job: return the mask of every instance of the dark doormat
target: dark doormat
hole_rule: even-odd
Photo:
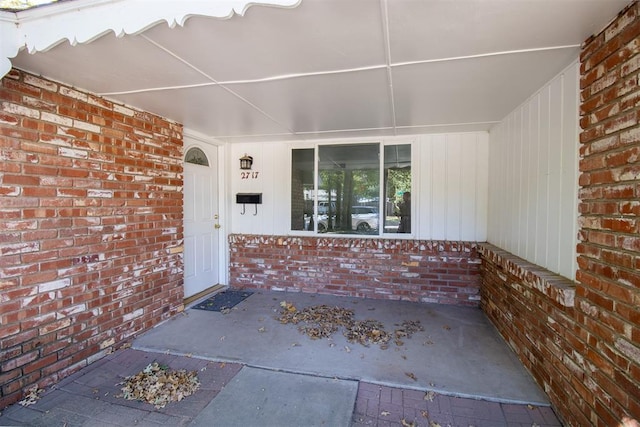
[[[254,292],[244,291],[227,290],[219,293],[193,306],[192,308],[197,309],[222,312],[224,310],[229,310],[248,297]]]

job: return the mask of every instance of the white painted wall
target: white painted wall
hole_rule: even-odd
[[[417,237],[421,239],[460,241],[486,241],[487,236],[488,158],[488,134],[484,132],[471,133],[423,135],[419,137],[416,145],[414,191],[417,196]]]
[[[486,241],[487,236],[488,174],[488,133],[484,132],[406,136],[394,138],[367,139],[366,142],[377,141],[385,143],[412,143],[413,197],[414,216],[412,222],[415,232],[412,238],[460,241]],[[234,143],[229,146],[227,162],[229,173],[230,191],[228,195],[228,216],[231,220],[230,227],[231,233],[264,234],[310,234],[306,232],[291,232],[290,227],[290,192],[291,148],[314,147],[313,143],[288,143]],[[263,204],[258,206],[258,214],[254,215],[254,206],[247,206],[245,214],[241,216],[242,206],[235,203],[235,193],[262,192]],[[238,160],[246,153],[254,157],[253,172],[259,172],[256,178],[243,179]],[[343,139],[335,142],[352,143],[365,140],[353,139]]]
[[[489,167],[489,202],[488,241],[518,256],[568,278],[575,279],[576,263],[578,187],[578,129],[579,65],[577,60],[490,130]]]
[[[229,218],[231,218],[231,232],[248,234],[283,235],[289,234],[290,218],[290,181],[291,159],[290,149],[287,143],[234,143],[229,146],[230,157],[227,161],[229,174],[230,190],[228,197]],[[243,206],[236,204],[236,193],[262,193],[262,204],[257,206],[257,216],[255,206],[247,205],[244,215],[242,215]],[[239,160],[245,153],[253,157],[254,161],[249,177],[243,179]]]

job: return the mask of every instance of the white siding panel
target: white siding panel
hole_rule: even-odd
[[[475,177],[476,197],[475,210],[474,214],[476,223],[475,231],[475,235],[472,240],[483,242],[487,241],[488,229],[488,209],[489,161],[489,138],[487,133],[482,133],[477,135],[477,151]]]
[[[431,160],[430,169],[426,171],[427,179],[431,187],[431,211],[426,213],[418,212],[418,216],[426,214],[430,219],[431,227],[431,234],[430,238],[440,240],[446,238],[447,222],[447,216],[448,212],[447,205],[447,152],[446,148],[447,140],[447,135],[436,135],[430,138]]]
[[[561,204],[560,221],[562,233],[559,252],[560,266],[560,274],[574,278],[577,267],[576,247],[577,243],[577,217],[578,195],[578,163],[579,141],[578,122],[575,112],[578,111],[579,81],[578,65],[576,65],[576,71],[572,73],[564,73],[563,78],[562,91],[563,89],[562,127],[563,143],[561,149],[562,168],[561,175]],[[574,214],[568,216],[570,212]]]
[[[561,173],[562,167],[561,160],[561,156],[558,152],[558,148],[562,143],[562,110],[563,106],[562,87],[563,77],[552,80],[550,88],[549,137],[549,196],[548,200],[549,206],[549,212],[547,228],[547,257],[546,264],[548,269],[554,271],[560,271],[560,262],[559,258],[561,205]]]
[[[460,240],[461,230],[461,202],[464,195],[462,191],[461,179],[462,161],[463,155],[461,135],[448,135],[446,143],[446,206],[445,239],[455,241]]]
[[[478,191],[476,183],[477,169],[479,146],[479,142],[476,134],[463,134],[461,142],[460,177],[460,191],[461,195],[460,206],[459,236],[458,240],[471,241],[476,239],[477,227],[476,221],[478,198]]]
[[[490,131],[489,207],[489,221],[488,240],[493,243],[521,257],[571,279],[575,279],[576,261],[578,146],[578,87],[579,65],[576,61]]]
[[[412,156],[422,167],[418,168],[414,166],[412,169],[412,183],[413,195],[412,200],[414,211],[417,235],[422,236],[431,236],[431,215],[422,215],[421,212],[430,212],[432,209],[432,189],[430,183],[430,179],[432,166],[431,153],[431,141],[425,139],[415,144],[412,148]],[[412,221],[412,228],[414,225],[414,221]]]
[[[527,147],[528,151],[527,164],[526,191],[527,199],[526,210],[527,216],[526,225],[527,229],[526,244],[526,251],[527,259],[535,261],[537,226],[536,216],[537,214],[536,206],[539,183],[537,179],[537,173],[539,153],[539,107],[540,97],[538,93],[532,100],[529,111],[528,131],[530,136],[529,143]]]
[[[508,169],[508,174],[503,178],[503,182],[507,184],[507,188],[503,195],[505,199],[505,210],[500,227],[504,227],[504,232],[501,237],[502,242],[506,250],[514,251],[519,249],[519,245],[523,244],[523,240],[520,236],[523,223],[520,217],[520,213],[522,209],[523,197],[522,185],[523,181],[521,173],[523,169],[522,162],[522,149],[523,145],[522,136],[515,131],[522,126],[522,114],[515,114],[508,120],[508,135],[509,139],[501,141],[503,148],[510,156],[503,160],[504,167]],[[509,224],[513,224],[511,228],[505,225]]]
[[[541,265],[546,265],[547,261],[546,255],[548,250],[547,244],[548,234],[548,217],[552,214],[549,210],[548,200],[549,186],[549,128],[550,124],[549,115],[550,89],[547,85],[540,93],[539,116],[539,127],[538,164],[536,181],[538,186],[537,192],[536,211],[536,242],[535,263]]]
[[[420,222],[419,232],[416,237],[422,239],[476,241],[486,241],[488,224],[489,146],[488,134],[484,132],[473,133],[426,135],[420,138],[417,142],[420,146],[414,167],[417,171],[417,181],[415,186],[420,189],[416,213]]]

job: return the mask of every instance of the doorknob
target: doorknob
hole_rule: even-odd
[[[218,223],[217,222],[214,226],[215,229],[220,229],[221,227],[222,226]]]

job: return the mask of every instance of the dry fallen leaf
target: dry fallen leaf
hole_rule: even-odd
[[[424,418],[428,418],[429,415],[428,411],[424,410],[421,411],[421,416]]]
[[[28,390],[24,398],[17,403],[25,407],[36,403],[40,399],[40,395],[45,391],[37,386],[39,385],[35,385]]]
[[[407,422],[404,418],[400,420],[403,427],[416,427],[416,426],[415,422]]]
[[[433,421],[430,422],[430,427],[440,427],[442,426],[438,423]]]
[[[445,325],[444,324],[443,329],[447,330],[451,330],[451,327],[449,325]]]
[[[266,332],[266,328],[264,327],[262,327],[258,329],[258,332],[262,333]]]
[[[406,372],[405,375],[412,379],[412,380],[417,381],[416,375],[411,372]]]
[[[429,401],[433,401],[436,395],[437,394],[433,391],[429,391],[425,393],[424,400]]]
[[[386,416],[390,415],[390,412],[388,411],[382,411],[380,415],[382,416]]]

